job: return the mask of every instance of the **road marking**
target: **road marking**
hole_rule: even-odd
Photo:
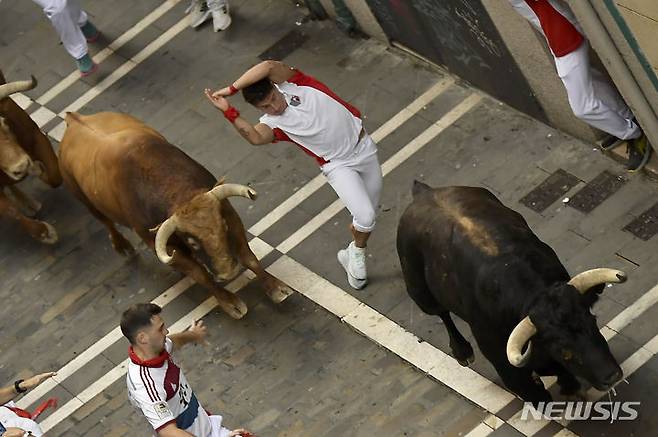
[[[375,131],[371,136],[374,142],[378,142],[382,140],[421,110],[430,102],[443,92],[455,82],[451,77],[446,77],[439,81],[397,114],[386,122]],[[303,187],[292,195],[254,225],[248,230],[253,236],[258,236],[310,196],[316,191],[327,183],[326,178],[321,174],[319,174]]]
[[[188,27],[189,21],[188,17],[185,17],[153,41],[133,57],[125,62],[110,74],[61,111],[59,117],[64,118],[67,112],[73,112],[78,110],[84,106],[131,71],[147,58]],[[64,126],[65,129],[65,121],[63,121],[47,133],[60,142],[62,137],[61,133]]]
[[[386,174],[394,169],[424,145],[421,141],[428,142],[479,102],[482,97],[472,94],[436,122],[385,162],[383,167],[387,166]],[[42,427],[45,432],[70,415],[74,411],[114,382],[126,371],[124,361],[66,404],[64,412],[56,415],[54,413],[42,422]],[[505,391],[490,382],[486,383],[484,378],[478,379],[474,375],[471,384],[467,384],[463,391],[470,387],[469,393],[474,391],[483,395],[483,400],[491,397],[497,399],[507,399],[499,394]],[[304,270],[295,269],[313,280],[313,283],[303,282],[305,278],[288,272],[283,276],[292,282],[279,278],[299,291],[299,283],[306,288],[316,289],[319,284],[328,284],[340,290],[332,284],[322,278],[316,279],[317,276],[308,269]],[[363,305],[357,300],[341,290],[342,295],[334,296],[332,301],[325,304],[339,313],[340,304],[352,309],[356,303]],[[264,256],[274,250],[271,246],[255,236],[250,243],[250,247],[256,248],[261,251],[260,255]],[[427,356],[427,350],[420,351],[409,348],[408,353],[419,358]],[[434,375],[442,375],[442,370],[437,368],[428,368],[427,371]],[[97,348],[93,351],[97,356],[103,349]],[[501,401],[503,407],[510,400]],[[425,347],[434,348],[428,344],[424,343]],[[173,327],[179,325],[173,325],[170,331],[175,332]],[[458,365],[455,360],[451,365]],[[326,214],[327,209],[320,214]],[[445,355],[437,349],[438,353]],[[202,306],[207,304],[208,299]],[[87,357],[94,355],[90,353]],[[416,340],[411,343],[418,343]],[[208,308],[208,312],[213,308]],[[474,371],[469,371],[476,375]],[[473,382],[476,378],[478,382]],[[21,403],[21,408],[25,408]],[[289,259],[284,253],[285,258]]]
[[[81,353],[74,359],[57,371],[57,376],[46,381],[28,393],[17,403],[20,408],[26,409],[54,388],[112,345],[123,336],[118,326],[97,342]],[[317,177],[304,187],[292,195],[282,203],[290,207],[283,213],[278,207],[271,211],[257,223],[261,233],[278,221],[291,209],[300,203],[314,191],[309,192],[304,196],[298,195],[310,184],[317,179]],[[435,98],[451,84],[455,82],[451,79],[443,79],[402,110],[407,113],[421,108],[431,101],[429,97]],[[195,283],[189,277],[185,277],[151,301],[163,307]],[[248,242],[256,256],[261,259],[273,249],[257,237]],[[391,126],[396,126],[412,117],[408,114],[401,118],[397,114],[381,127],[390,126],[379,134],[380,141],[392,131]],[[391,123],[392,119],[397,119],[396,123]],[[381,128],[374,132],[380,132]],[[323,175],[318,176],[324,179]]]
[[[459,118],[473,107],[481,100],[481,96],[475,94],[471,94],[446,114],[397,152],[382,165],[382,173],[385,176],[419,150]],[[331,204],[331,205],[314,217],[284,241],[276,247],[283,253],[287,253],[314,232],[328,220],[344,208],[342,201],[338,199]]]
[[[108,58],[136,36],[180,2],[182,0],[167,0],[124,33],[95,55],[92,58],[95,63],[100,64]],[[75,70],[36,100],[40,105],[45,105],[70,86],[80,79],[80,75],[79,71]]]

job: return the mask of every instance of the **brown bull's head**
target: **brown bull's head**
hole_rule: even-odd
[[[39,174],[44,170],[41,166],[34,163],[33,161],[20,145],[11,127],[11,122],[0,113],[0,170],[12,179],[17,181],[22,179],[28,174]],[[0,85],[0,100],[7,98],[12,94],[34,88],[37,84],[36,80],[33,76],[30,81],[18,81]]]
[[[231,280],[239,273],[240,269],[236,254],[235,242],[231,240],[228,220],[222,212],[223,200],[231,196],[240,196],[255,199],[257,193],[252,189],[243,185],[233,184],[219,184],[210,191],[198,195],[181,207],[158,228],[155,241],[155,248],[157,256],[164,263],[169,264],[175,260],[175,252],[169,255],[166,248],[169,238],[175,233],[182,239],[190,250],[195,260],[205,267],[214,276],[216,280],[225,281]]]

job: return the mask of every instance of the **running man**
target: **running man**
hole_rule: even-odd
[[[356,289],[362,289],[367,283],[366,256],[366,245],[374,226],[382,185],[382,173],[377,154],[377,146],[364,129],[359,110],[340,98],[324,84],[298,70],[278,61],[264,61],[249,69],[231,85],[217,91],[205,90],[206,95],[213,105],[223,112],[225,117],[246,140],[253,145],[262,145],[279,141],[290,141],[315,159],[327,180],[352,215],[351,233],[352,239],[347,248],[339,251],[337,255],[338,261],[346,271],[349,284]],[[240,91],[247,102],[264,112],[259,123],[253,125],[242,117],[237,109],[230,105],[226,98]]]

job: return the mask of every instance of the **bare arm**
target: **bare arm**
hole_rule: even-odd
[[[260,63],[249,69],[232,84],[235,90],[231,90],[230,86],[220,89],[216,93],[222,96],[231,96],[235,91],[240,90],[262,79],[267,78],[271,81],[278,84],[288,80],[295,74],[295,70],[291,67],[279,61],[268,60]]]
[[[161,437],[195,437],[195,436],[185,431],[178,428],[175,423],[171,423],[158,431],[158,436]]]
[[[186,344],[194,342],[194,343],[198,343],[207,344],[205,340],[207,333],[207,328],[203,325],[203,321],[200,320],[193,323],[188,330],[176,334],[168,335],[173,344],[173,350],[179,349]]]
[[[270,127],[265,124],[261,123],[252,126],[249,122],[238,115],[232,123],[233,125],[240,135],[253,145],[261,145],[271,143],[274,139],[274,132]],[[205,93],[207,97],[214,106],[221,111],[224,112],[228,110],[230,106],[228,100],[220,95],[220,92],[213,92],[206,88]]]
[[[19,383],[19,388],[29,390],[37,386],[47,379],[55,375],[55,372],[46,372],[48,373],[39,374],[31,377]],[[6,387],[0,388],[0,405],[4,404],[14,399],[20,393],[17,393],[13,384]]]

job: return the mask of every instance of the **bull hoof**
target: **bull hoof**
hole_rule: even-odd
[[[48,244],[55,244],[58,240],[58,235],[54,227],[46,222],[41,222],[46,229],[39,235],[38,240],[43,243]]]
[[[135,254],[135,250],[131,243],[121,236],[114,239],[110,234],[110,238],[112,246],[115,251],[123,256],[131,256]]]
[[[269,298],[272,302],[278,304],[282,302],[295,292],[294,290],[288,286],[284,284],[278,284],[274,288],[266,289],[265,293]]]
[[[233,297],[235,298],[228,302],[226,301],[220,301],[219,305],[222,310],[232,318],[237,320],[242,318],[247,313],[248,309],[247,305],[241,299],[236,296]]]
[[[457,359],[458,363],[462,366],[465,367],[469,367],[474,361],[474,355],[472,355],[464,359]]]

